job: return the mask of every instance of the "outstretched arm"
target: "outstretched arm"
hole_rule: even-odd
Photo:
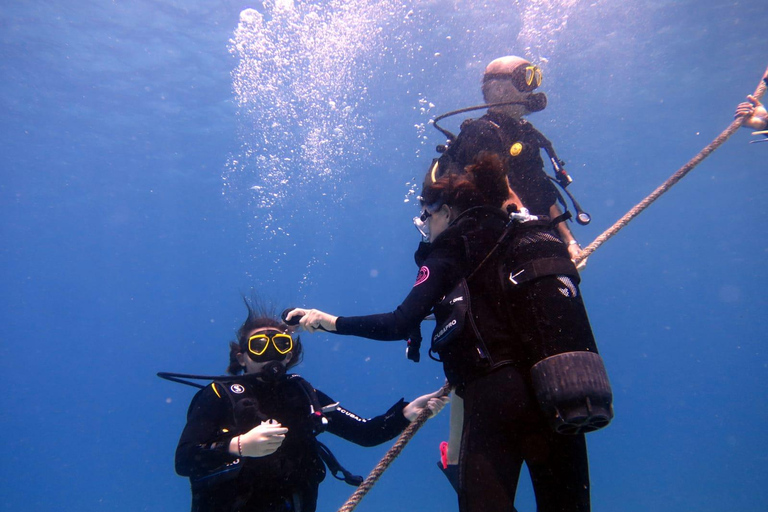
[[[391,439],[400,434],[420,413],[425,408],[430,410],[433,417],[448,403],[448,396],[441,396],[442,390],[416,398],[413,402],[408,403],[401,400],[390,408],[385,414],[370,418],[363,418],[340,406],[333,411],[327,414],[329,420],[328,431],[350,441],[363,446],[375,446]],[[317,391],[318,397],[321,403],[332,403],[331,399],[321,392]]]
[[[337,317],[318,310],[297,308],[286,314],[285,320],[290,323],[298,316],[301,327],[309,332],[320,330],[346,335],[353,335],[381,341],[396,341],[406,339],[414,327],[418,325],[430,312],[432,308],[450,289],[462,274],[454,259],[432,254],[420,269],[415,284],[401,305],[395,310],[389,313],[349,317]]]
[[[296,308],[289,312],[286,316],[285,320],[291,325],[294,323],[290,321],[299,318],[298,324],[306,331],[312,333],[321,330],[332,332],[336,332],[336,323],[337,317],[316,309],[310,309]]]

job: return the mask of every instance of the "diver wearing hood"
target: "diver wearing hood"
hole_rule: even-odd
[[[542,83],[543,77],[540,69],[525,59],[517,56],[506,56],[494,60],[486,67],[482,81],[482,91],[484,99],[489,106],[487,113],[480,118],[467,120],[462,123],[460,132],[433,166],[428,176],[433,180],[447,173],[461,174],[466,166],[474,163],[478,155],[485,151],[495,153],[504,161],[510,186],[517,206],[526,208],[532,215],[547,216],[552,219],[559,218],[562,212],[558,205],[559,192],[544,170],[544,164],[540,152],[545,148],[556,168],[558,180],[565,187],[570,179],[559,166],[562,164],[552,152],[551,144],[533,125],[522,117],[529,114],[546,108],[546,95],[534,92]],[[566,222],[558,222],[557,234],[567,246],[572,260],[578,256],[580,249]]]
[[[193,512],[313,512],[316,508],[319,484],[326,475],[324,461],[335,477],[357,486],[363,481],[343,469],[324,446],[315,439],[318,434],[327,431],[362,446],[378,445],[398,435],[427,407],[435,414],[447,403],[447,397],[437,398],[439,393],[421,396],[410,403],[400,400],[381,416],[365,419],[347,410],[298,375],[285,372],[302,361],[302,346],[299,338],[292,335],[288,326],[262,311],[257,312],[247,303],[248,317],[237,333],[238,342],[230,344],[230,376],[218,377],[198,392],[190,404],[186,424],[176,451],[175,467],[178,475],[190,477]],[[203,378],[178,374],[161,374],[166,379],[192,384],[176,377]]]

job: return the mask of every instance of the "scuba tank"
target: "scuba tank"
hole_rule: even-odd
[[[591,432],[607,426],[613,418],[612,391],[602,358],[596,352],[572,351],[551,356],[540,361],[531,368],[531,377],[538,402],[555,431],[562,434],[575,434]]]
[[[575,335],[577,342],[553,339],[548,343],[531,345],[531,383],[539,405],[553,430],[561,434],[578,434],[590,432],[607,426],[613,418],[612,391],[603,360],[595,350],[590,330],[588,336]],[[499,251],[506,252],[513,249],[511,241],[518,230],[551,226],[550,219],[530,215],[524,211],[509,211],[509,220],[497,242],[474,269],[456,285],[434,309],[437,322],[433,335],[430,356],[437,360],[463,342],[474,349],[464,351],[465,357],[462,363],[489,370],[510,362],[488,351],[471,311],[470,283],[481,268],[488,262],[498,265],[498,274],[505,281],[504,294],[511,301],[511,295],[518,286],[530,286],[543,277],[567,276],[578,282],[578,273],[573,263],[566,255],[547,258],[533,259],[519,266],[506,262],[503,253],[501,259],[492,257]]]

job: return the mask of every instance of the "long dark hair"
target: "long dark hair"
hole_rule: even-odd
[[[460,173],[448,173],[432,181],[431,175],[427,175],[421,196],[424,204],[431,206],[439,206],[446,204],[455,209],[460,213],[470,208],[478,206],[489,206],[501,208],[503,204],[510,196],[510,191],[503,163],[496,153],[482,152],[476,158],[474,163],[465,167],[464,172]]]
[[[292,329],[281,321],[273,308],[268,308],[255,297],[249,299],[242,297],[248,311],[246,319],[236,332],[237,342],[230,342],[230,362],[227,370],[228,374],[237,375],[245,370],[238,360],[238,355],[243,354],[247,351],[248,335],[257,328],[271,327],[275,329],[292,335]],[[299,336],[294,336],[292,356],[285,369],[289,369],[301,363],[303,359],[303,347]]]

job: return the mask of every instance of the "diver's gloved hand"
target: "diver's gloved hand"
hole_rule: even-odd
[[[236,437],[230,441],[230,452],[234,455],[252,457],[261,457],[269,455],[275,452],[281,445],[288,430],[275,420],[271,420],[263,422],[246,433]]]
[[[336,323],[337,317],[321,311],[314,309],[309,310],[300,308],[296,308],[286,314],[284,319],[289,325],[293,325],[292,318],[295,323],[295,317],[300,317],[299,326],[308,332],[312,333],[318,330],[324,330],[330,332],[336,331]]]
[[[761,102],[751,95],[747,95],[747,102],[740,103],[737,107],[734,117],[735,118],[743,117],[742,125],[756,130],[765,130],[768,126],[768,112]]]
[[[448,395],[441,396],[443,391],[442,389],[433,393],[421,396],[415,399],[406,406],[403,410],[404,416],[410,421],[414,421],[425,407],[430,410],[430,417],[433,417],[441,411],[450,400]]]

